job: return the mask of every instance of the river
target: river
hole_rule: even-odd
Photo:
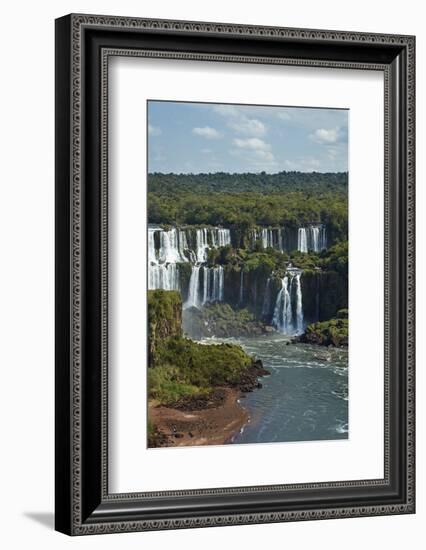
[[[241,397],[241,405],[249,411],[250,422],[233,438],[232,443],[254,443],[348,439],[348,350],[301,344],[289,344],[290,337],[274,333],[273,335],[244,338],[232,338],[220,340],[239,344],[250,354],[262,360],[264,367],[272,373],[260,379],[263,387]]]

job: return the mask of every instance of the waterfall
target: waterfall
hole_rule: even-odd
[[[200,267],[202,267],[198,265],[193,266],[189,283],[188,296],[187,302],[184,304],[184,308],[194,307],[199,308],[200,304],[199,299],[199,281]]]
[[[203,267],[203,301],[202,303],[203,305],[209,301],[210,291],[210,269],[207,267]]]
[[[262,242],[262,246],[264,249],[269,248],[276,248],[276,246],[274,246],[274,233],[280,233],[280,229],[278,228],[263,228],[261,234]],[[277,242],[279,241],[279,237],[277,235]]]
[[[149,270],[148,283],[148,289],[180,290],[179,277],[178,270],[176,264],[164,264],[162,265],[158,264],[156,265],[151,265]]]
[[[207,253],[210,248],[217,248],[229,245],[231,244],[231,237],[229,229],[217,228],[204,228],[196,230],[196,261],[200,263],[205,263],[207,260]]]
[[[203,274],[202,305],[213,302],[222,302],[224,299],[224,270],[223,266],[208,267],[204,266],[203,269]],[[192,281],[192,274],[191,279]]]
[[[208,238],[207,229],[203,228],[204,229],[196,229],[196,252],[197,262],[204,263],[207,261]]]
[[[219,295],[220,291],[219,287],[220,285],[220,275],[218,269],[214,268],[213,269],[213,290],[212,295],[213,301],[216,300]]]
[[[161,231],[160,236],[160,242],[159,261],[162,263],[177,263],[185,260],[181,256],[179,251],[178,236],[178,231],[174,228],[168,231]]]
[[[291,300],[288,288],[288,276],[286,275],[282,280],[282,286],[278,294],[274,310],[273,319],[273,325],[282,333],[288,334],[292,332],[292,313]]]
[[[154,236],[155,230],[150,228],[148,230],[148,260],[149,264],[155,264],[158,262],[157,261]]]
[[[218,266],[219,274],[219,301],[224,301],[224,270],[223,266]]]
[[[320,251],[319,250],[319,240],[320,228],[317,226],[313,227],[311,227],[312,239],[312,250],[316,252]]]
[[[302,294],[301,277],[302,271],[294,268],[289,268],[282,280],[282,285],[277,297],[274,310],[272,322],[279,332],[286,334],[298,334],[304,331],[303,303]]]
[[[158,228],[148,228],[148,262],[149,266],[148,273],[148,289],[180,290],[179,279],[179,274],[176,262],[180,262],[180,256],[178,248],[178,242],[177,231],[173,230],[166,232]],[[157,231],[160,236],[160,248],[157,252],[155,245],[155,234]]]
[[[306,253],[308,252],[307,235],[307,229],[305,228],[299,228],[298,231],[298,251]]]
[[[189,257],[191,262],[195,261],[194,254],[190,249],[188,245],[188,242],[186,232],[183,230],[179,230],[178,235],[178,246],[179,254],[181,258],[181,261],[187,261],[188,255]]]
[[[294,279],[292,279],[296,281],[296,327],[297,333],[303,332],[304,328],[303,308],[302,301],[301,277],[301,273],[300,271],[295,274]]]
[[[191,229],[182,229],[172,228],[166,231],[158,227],[148,227],[148,256],[149,262],[156,263],[178,263],[182,262],[199,263],[205,263],[207,260],[207,253],[210,248],[216,248],[226,246],[231,244],[231,237],[230,230],[223,228],[207,228],[197,229],[195,233],[196,241],[194,249],[189,246],[191,239]],[[154,236],[155,232],[158,234],[160,246],[157,251]]]
[[[308,251],[319,252],[327,247],[326,228],[322,223],[317,225],[311,225],[307,227],[302,227],[298,229],[298,250],[301,252],[307,253]]]
[[[214,248],[227,246],[231,244],[231,238],[230,231],[231,230],[227,229],[218,228],[212,231],[212,236],[213,234],[215,238],[215,242],[211,244]]]
[[[172,228],[167,230],[154,226],[148,226],[148,289],[180,290],[180,284],[179,263],[192,263],[191,281],[195,286],[195,279],[200,276],[195,267],[207,263],[208,249],[231,245],[231,240],[230,230],[225,228],[209,227],[195,230],[195,244],[191,228]],[[216,276],[217,282],[218,294],[216,300],[223,300],[223,267]],[[209,275],[203,271],[206,281],[210,281]],[[210,290],[206,289],[208,296],[210,296]],[[207,301],[212,301],[210,297]]]
[[[269,248],[273,248],[280,251],[280,252],[284,252],[286,249],[283,238],[285,230],[283,227],[276,227],[272,228],[252,229],[250,232],[251,242],[254,243],[260,240],[263,249]]]
[[[274,227],[270,228],[255,228],[250,231],[250,237],[252,245],[259,240],[263,249],[269,248],[273,248],[281,252],[291,252],[296,245],[295,239],[296,235],[290,230],[280,227]],[[327,248],[326,228],[324,224],[310,224],[305,227],[299,227],[297,230],[297,249],[301,252],[308,253],[309,251],[318,252]]]

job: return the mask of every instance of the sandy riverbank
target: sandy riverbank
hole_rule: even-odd
[[[157,405],[153,400],[149,404],[149,419],[161,435],[158,446],[170,447],[183,446],[218,445],[224,444],[248,422],[248,414],[238,401],[241,395],[240,389],[220,388],[223,396],[219,403],[214,406],[198,410],[181,410]]]

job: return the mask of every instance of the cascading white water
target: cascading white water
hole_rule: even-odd
[[[213,302],[220,302],[224,300],[224,271],[223,266],[208,267],[204,266],[203,269],[203,274],[202,305]]]
[[[229,246],[231,243],[231,233],[229,229],[222,229],[218,228],[220,229],[216,229],[217,235],[217,241],[216,247],[225,246]]]
[[[218,269],[213,268],[213,288],[212,297],[215,298],[219,295],[219,277],[220,277]]]
[[[176,264],[159,264],[150,266],[148,281],[148,289],[179,290],[179,277],[178,270]]]
[[[159,254],[158,258],[161,263],[177,263],[185,260],[181,256],[179,251],[178,232],[174,227],[168,231],[160,231],[160,247]]]
[[[274,310],[272,323],[279,331],[285,334],[289,334],[293,331],[292,317],[291,297],[288,288],[288,276],[286,275],[282,280],[282,286],[278,294]]]
[[[326,229],[324,225],[320,224],[321,225],[311,225],[307,227],[302,227],[298,229],[298,250],[305,253],[311,251],[319,253],[322,250],[327,248]]]
[[[282,286],[277,296],[273,315],[272,324],[276,327],[279,332],[286,334],[298,334],[304,331],[303,301],[302,294],[301,277],[302,271],[294,268],[289,268],[282,280]]]
[[[281,227],[274,227],[270,228],[255,229],[251,230],[250,235],[253,242],[261,241],[262,248],[273,248],[281,252],[285,252],[284,237],[285,228]]]
[[[311,227],[312,243],[312,249],[315,253],[319,251],[319,241],[320,227],[318,226],[314,226],[316,227]]]
[[[192,263],[191,279],[194,285],[199,278],[195,268],[206,263],[208,250],[212,248],[217,248],[231,244],[231,237],[230,230],[225,228],[210,227],[196,230],[193,250],[189,243],[194,241],[191,237],[191,229],[181,229],[173,228],[166,230],[159,227],[149,226],[148,231],[148,289],[180,290],[179,263]],[[221,272],[219,279],[223,281],[223,267]]]
[[[223,266],[219,266],[215,269],[217,269],[219,273],[218,290],[218,301],[223,301],[224,299],[224,271]]]
[[[307,228],[299,228],[298,231],[298,251],[305,253],[309,252],[308,251],[308,249]]]
[[[194,258],[194,253],[189,249],[186,233],[184,230],[179,230],[178,233],[178,244],[179,254],[182,262],[188,261],[188,256],[191,262]]]
[[[212,248],[217,248],[226,246],[231,244],[231,237],[229,229],[219,228],[214,228],[209,230],[208,231],[208,235],[209,233]]]
[[[188,298],[184,305],[184,309],[191,307],[200,308],[199,291],[199,278],[200,270],[201,266],[196,265],[193,266],[189,283]]]
[[[267,248],[275,248],[283,252],[282,245],[282,228],[263,228],[261,231],[262,248],[266,249]]]
[[[197,262],[201,263],[205,263],[207,261],[208,239],[207,228],[201,229],[196,229],[196,252]]]
[[[322,224],[318,224],[298,228],[297,233],[297,249],[301,252],[308,253],[309,251],[318,252],[327,248],[326,227]],[[272,228],[252,229],[250,233],[250,237],[253,243],[260,241],[262,248],[273,248],[282,252],[286,251],[291,251],[293,246],[293,239],[285,241],[285,228],[274,227]]]
[[[180,256],[178,248],[177,230],[173,230],[166,232],[158,228],[148,228],[148,261],[149,265],[148,274],[148,289],[179,290],[179,275],[176,262],[180,261]],[[157,252],[155,245],[155,233],[159,232],[160,247]]]
[[[297,333],[303,332],[304,328],[303,305],[302,300],[301,277],[301,273],[300,271],[295,274],[293,281],[296,283],[296,327]]]
[[[203,300],[202,304],[204,305],[210,301],[210,269],[207,267],[203,267]]]
[[[149,264],[153,264],[157,263],[157,258],[155,245],[154,234],[156,230],[152,228],[148,228],[148,260]]]
[[[207,254],[210,247],[215,248],[225,246],[231,242],[229,229],[216,228],[212,229],[203,228],[196,230],[196,262],[192,269],[189,287],[188,298],[185,307],[199,307],[198,297],[200,292],[199,285],[200,283],[199,272],[201,265],[205,264],[207,260]],[[224,270],[222,266],[208,267],[203,265],[203,279],[202,300],[201,305],[211,302],[223,301],[224,297]],[[197,291],[193,287],[197,284]],[[197,299],[193,300],[196,294]],[[209,246],[209,239],[211,244]]]

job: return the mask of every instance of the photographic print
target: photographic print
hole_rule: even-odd
[[[148,291],[148,447],[166,447],[348,439],[348,360],[349,322],[348,299],[348,109],[203,103],[151,100],[147,102],[148,184],[147,270]]]
[[[55,529],[72,536],[407,514],[415,511],[415,36],[400,35],[99,15],[68,14],[55,22]]]

